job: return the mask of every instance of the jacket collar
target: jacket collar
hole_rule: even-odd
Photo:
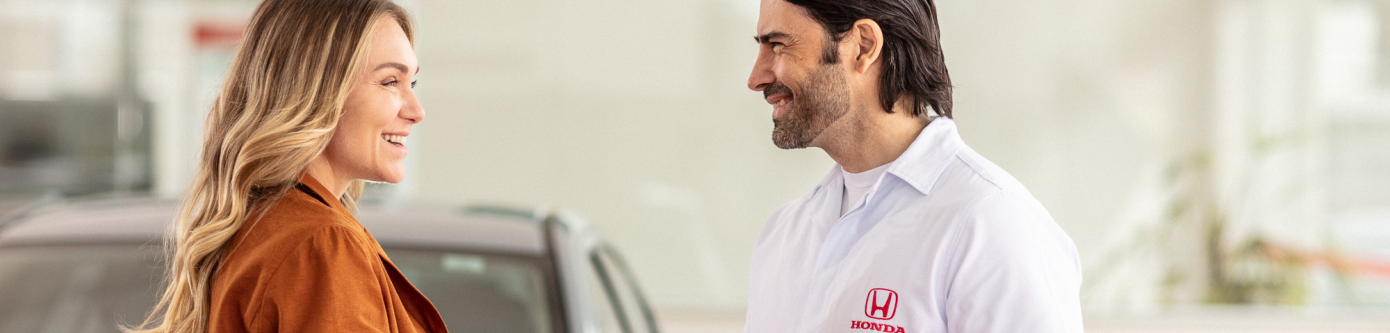
[[[313,193],[305,193],[310,195],[315,196],[332,209],[346,213],[349,211],[343,205],[338,197],[334,197],[329,190],[316,179],[305,172],[298,181],[302,185]]]

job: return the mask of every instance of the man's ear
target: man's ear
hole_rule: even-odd
[[[883,43],[883,34],[880,26],[874,21],[870,19],[859,19],[853,23],[853,25],[848,32],[851,36],[850,40],[856,42],[854,64],[855,70],[860,73],[864,73],[868,71],[869,67],[880,59],[882,53]]]

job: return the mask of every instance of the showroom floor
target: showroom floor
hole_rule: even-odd
[[[1086,333],[1157,333],[1162,332],[1203,333],[1376,333],[1390,332],[1390,310],[1366,310],[1347,312],[1289,309],[1206,308],[1147,315],[1087,315],[1085,319]],[[668,310],[658,313],[665,333],[697,333],[742,332],[743,311],[724,310],[716,311],[684,310]]]

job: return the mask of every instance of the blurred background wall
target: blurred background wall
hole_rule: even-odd
[[[1037,196],[1076,243],[1086,267],[1085,303],[1091,328],[1124,332],[1133,314],[1172,314],[1174,309],[1260,306],[1383,315],[1390,299],[1390,56],[1390,0],[940,0],[942,39],[955,89],[955,115],[965,142],[1013,174]],[[564,207],[602,227],[627,257],[669,327],[737,331],[741,322],[751,248],[769,212],[809,191],[834,163],[819,150],[782,151],[770,144],[770,108],[744,84],[758,47],[751,41],[759,7],[756,0],[401,0],[418,18],[417,50],[422,68],[418,92],[428,117],[416,130],[405,183],[371,187],[371,199],[386,204],[456,205],[475,202]],[[0,198],[0,210],[44,196],[140,191],[177,198],[192,174],[203,120],[255,0],[0,0]],[[1248,316],[1242,312],[1197,310],[1192,321]],[[1347,322],[1358,321],[1309,319],[1308,328]],[[1245,327],[1269,322],[1245,319]]]

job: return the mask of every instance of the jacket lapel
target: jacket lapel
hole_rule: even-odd
[[[422,323],[429,332],[448,332],[445,323],[432,303],[408,281],[390,259],[378,247],[378,255],[386,269],[395,291],[413,320]]]

